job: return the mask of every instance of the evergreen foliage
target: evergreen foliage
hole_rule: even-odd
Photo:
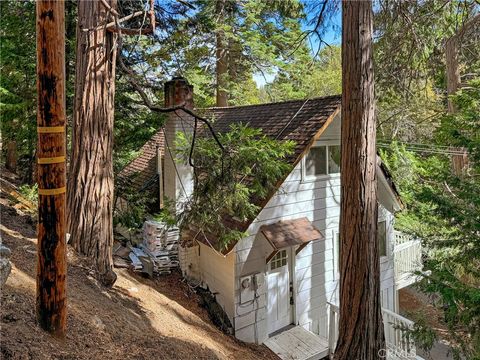
[[[469,150],[469,169],[463,176],[457,176],[452,172],[450,155],[418,155],[407,151],[404,147],[393,144],[389,151],[384,152],[383,157],[388,165],[393,171],[407,208],[397,219],[396,226],[403,231],[414,234],[422,239],[427,250],[424,266],[426,273],[420,286],[423,291],[440,296],[445,312],[445,321],[454,340],[454,348],[456,359],[462,354],[470,359],[480,359],[480,180],[480,80],[472,80],[467,87],[457,93],[453,98],[459,111],[454,114],[446,114],[441,117],[440,126],[434,135],[438,143],[454,146],[461,146]]]
[[[6,0],[0,2],[0,108],[2,141],[5,145],[10,141],[16,141],[19,174],[24,182],[34,183],[35,153],[37,137],[36,126],[36,45],[35,18],[35,1],[28,0],[24,1]],[[72,6],[73,0],[67,0],[66,5],[66,41],[67,115],[71,114],[71,106],[73,99],[73,77],[74,67],[71,65],[75,56],[73,49],[75,48],[75,29],[76,7]]]
[[[290,141],[283,142],[270,138],[263,134],[261,130],[239,124],[230,126],[230,131],[218,134],[219,139],[224,147],[224,152],[219,147],[215,140],[209,137],[196,137],[192,159],[195,171],[195,183],[194,190],[189,203],[181,216],[182,224],[194,224],[198,229],[206,234],[213,234],[219,241],[219,250],[225,249],[233,242],[240,240],[246,234],[227,225],[224,220],[234,218],[242,223],[254,218],[259,208],[258,202],[266,198],[275,187],[276,183],[287,174],[291,167],[284,159],[292,153],[294,148],[294,143]],[[189,161],[192,139],[187,137],[182,133],[177,133],[177,140],[178,157],[185,162]]]
[[[375,42],[374,49],[377,112],[379,137],[385,141],[396,140],[431,144],[445,150],[446,146],[465,148],[469,154],[470,169],[462,176],[453,175],[449,155],[410,152],[394,141],[381,155],[392,171],[407,209],[398,215],[396,226],[423,239],[426,252],[425,270],[430,271],[421,284],[422,290],[440,297],[455,348],[455,355],[480,360],[480,180],[480,97],[478,42],[480,38],[479,29],[463,39],[459,60],[465,79],[477,77],[454,97],[459,111],[455,114],[445,114],[445,41],[470,17],[478,12],[478,2],[455,0],[403,1],[380,1],[374,9]],[[152,36],[123,36],[123,53],[126,64],[144,80],[142,84],[156,104],[163,104],[162,82],[176,75],[183,75],[194,85],[196,107],[207,107],[215,104],[215,35],[221,30],[225,35],[230,64],[226,81],[230,105],[238,105],[307,98],[341,93],[341,55],[339,46],[323,47],[315,58],[303,35],[304,25],[317,19],[310,12],[320,4],[300,0],[242,1],[227,0],[230,14],[223,23],[216,20],[214,1],[195,0],[193,9],[178,1],[156,1],[157,32]],[[256,214],[259,202],[290,169],[284,160],[293,150],[293,144],[280,142],[267,138],[259,131],[240,125],[219,136],[226,149],[223,153],[210,138],[197,138],[192,159],[196,168],[196,189],[182,220],[196,224],[205,232],[220,237],[222,249],[245,235],[229,227],[221,220],[228,217],[245,221]],[[22,181],[32,183],[34,179],[36,136],[35,1],[0,1],[0,107],[2,143],[16,142]],[[123,73],[119,70],[116,83],[114,165],[116,173],[138,154],[138,149],[164,124],[165,116],[146,109]],[[71,119],[73,96],[76,2],[69,0],[66,4],[66,27],[67,121]],[[117,186],[130,205],[116,213],[116,221],[136,229],[145,218],[150,201],[134,191]],[[143,8],[145,2],[134,0],[118,1],[121,17]],[[259,90],[251,76],[260,72],[275,78]],[[187,162],[190,152],[190,139],[179,137],[180,157]],[[27,199],[36,200],[36,186],[23,185],[19,190]],[[421,321],[415,330],[429,345],[434,340],[431,333],[421,332]],[[139,27],[143,20],[140,16],[125,25]]]
[[[248,0],[240,3],[230,0],[225,0],[226,16],[221,22],[216,10],[216,1],[199,0],[190,2],[193,8],[184,8],[166,3],[156,9],[157,18],[165,19],[167,11],[171,13],[167,20],[159,23],[160,28],[156,36],[149,40],[127,39],[124,43],[126,59],[137,72],[153,83],[160,83],[174,76],[184,76],[195,88],[196,107],[207,107],[215,105],[216,63],[216,36],[220,31],[224,35],[228,70],[224,80],[224,86],[228,93],[230,105],[256,104],[260,101],[260,92],[251,76],[256,73],[273,74],[278,70],[290,68],[297,58],[306,54],[311,59],[302,36],[301,24],[305,17],[302,3],[298,0],[264,1]],[[293,51],[299,44],[302,51]]]
[[[445,64],[445,41],[470,17],[478,11],[478,2],[457,0],[447,1],[381,1],[375,12],[374,26],[376,35],[375,48],[375,73],[379,137],[404,141],[431,141],[432,129],[439,127],[438,118],[443,110],[446,85]],[[459,56],[463,74],[474,73],[478,65],[478,43],[480,39],[480,33],[478,30],[464,38]]]
[[[265,93],[262,100],[265,102],[272,101],[278,101],[296,99],[302,99],[341,94],[341,50],[339,46],[330,46],[322,49],[314,60],[309,50],[305,47],[300,47],[296,52],[296,58],[282,69],[280,69],[272,83],[266,85],[264,89]]]
[[[0,1],[0,50],[1,54],[0,75],[0,107],[2,143],[6,144],[10,141],[15,141],[17,146],[17,152],[20,168],[27,168],[23,175],[25,181],[31,182],[33,173],[33,167],[35,156],[36,132],[36,89],[35,16],[35,3],[31,1],[24,2],[16,1]]]

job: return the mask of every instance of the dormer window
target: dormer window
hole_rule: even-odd
[[[304,165],[304,174],[306,179],[310,179],[340,173],[340,145],[335,145],[327,145],[312,147],[306,155]]]

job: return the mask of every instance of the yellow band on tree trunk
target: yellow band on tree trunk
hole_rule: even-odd
[[[52,164],[65,162],[65,156],[60,156],[58,157],[52,157],[38,158],[38,164]]]
[[[40,133],[61,133],[65,131],[65,126],[52,126],[50,127],[37,127],[37,132]]]
[[[62,194],[66,192],[66,186],[64,186],[60,188],[48,189],[38,189],[38,194],[41,195],[57,195]]]

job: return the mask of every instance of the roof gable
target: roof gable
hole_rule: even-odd
[[[329,96],[319,98],[253,105],[222,108],[212,108],[200,110],[208,117],[212,119],[214,130],[218,132],[227,132],[232,124],[239,123],[262,130],[262,133],[270,137],[280,140],[290,140],[295,142],[295,148],[293,154],[286,160],[293,165],[301,154],[313,143],[312,140],[318,138],[318,132],[334,118],[332,117],[339,112],[341,103],[341,96]]]
[[[293,168],[298,164],[311,147],[340,111],[341,99],[340,95],[306,100],[238,107],[205,109],[204,114],[213,118],[215,132],[227,132],[232,124],[241,123],[252,127],[261,129],[265,135],[281,140],[290,140],[296,143],[294,151],[286,160]],[[257,204],[259,208],[256,216],[245,222],[240,222],[231,218],[223,220],[232,228],[245,232],[251,224],[284,182],[289,173],[279,180],[268,196]],[[183,231],[184,240],[196,240],[215,248],[219,240],[211,234],[205,234],[194,227]],[[221,249],[224,254],[229,253],[236,244],[230,244],[227,249]]]
[[[294,152],[285,160],[294,168],[301,160],[311,147],[320,137],[340,111],[341,101],[341,96],[331,96],[319,98],[253,105],[219,108],[197,109],[197,112],[212,120],[214,131],[219,132],[227,132],[232,124],[242,123],[251,127],[261,129],[265,135],[281,140],[290,140],[295,142]],[[140,150],[140,155],[129,163],[120,173],[118,177],[122,181],[129,181],[137,190],[152,191],[151,196],[158,196],[152,192],[158,191],[158,186],[147,186],[157,175],[157,147],[162,156],[165,152],[165,147],[163,130],[161,128]],[[183,235],[211,246],[216,247],[217,241],[211,234],[204,234],[193,227],[185,231]],[[278,190],[289,174],[286,174],[285,178],[279,180],[276,186],[268,196],[260,201],[258,214]],[[233,219],[224,219],[234,228],[245,231],[254,219],[241,223]],[[388,172],[380,161],[379,166],[386,178],[390,179]],[[222,252],[227,253],[231,251],[236,244],[232,244]],[[393,183],[389,183],[396,195],[398,195]]]
[[[162,156],[164,153],[164,134],[161,128],[153,135],[151,139],[146,142],[139,150],[140,154],[123,168],[117,177],[117,180],[131,186],[136,190],[140,190],[151,191],[153,196],[158,196],[158,187],[154,181],[158,175],[157,172],[157,151],[159,151]]]
[[[333,113],[339,111],[341,100],[341,96],[330,96],[320,98],[253,105],[219,108],[197,109],[199,113],[212,120],[215,131],[222,132],[228,131],[232,123],[243,123],[255,128],[260,128],[265,135],[278,138],[280,140],[293,140],[296,144],[294,153],[286,160],[293,164],[309,144],[320,128],[324,126]],[[135,190],[148,189],[148,184],[157,174],[157,162],[156,157],[158,148],[162,156],[165,151],[165,147],[163,130],[159,129],[155,135],[141,148],[139,156],[131,161],[117,176],[118,180],[132,185]]]

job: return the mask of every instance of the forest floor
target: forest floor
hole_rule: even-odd
[[[437,335],[437,339],[430,351],[425,351],[417,347],[417,354],[427,360],[450,360],[454,358],[450,348],[450,343],[452,340],[449,335],[448,329],[443,320],[444,312],[437,306],[433,305],[432,300],[425,295],[414,288],[407,287],[400,290],[399,295],[399,299],[400,313],[413,321],[420,313],[427,325],[428,325],[434,330]]]
[[[5,359],[240,359],[277,359],[275,355],[264,346],[249,345],[223,333],[212,324],[205,309],[200,306],[198,297],[177,273],[152,279],[147,279],[126,269],[116,269],[118,279],[112,289],[103,288],[94,278],[87,262],[68,249],[67,305],[68,319],[66,338],[62,340],[54,338],[40,329],[35,319],[36,222],[31,215],[22,210],[23,206],[14,203],[6,192],[2,191],[0,195],[1,224],[0,229],[3,243],[12,250],[12,271],[1,292],[0,324],[1,328],[0,349],[0,358]]]

